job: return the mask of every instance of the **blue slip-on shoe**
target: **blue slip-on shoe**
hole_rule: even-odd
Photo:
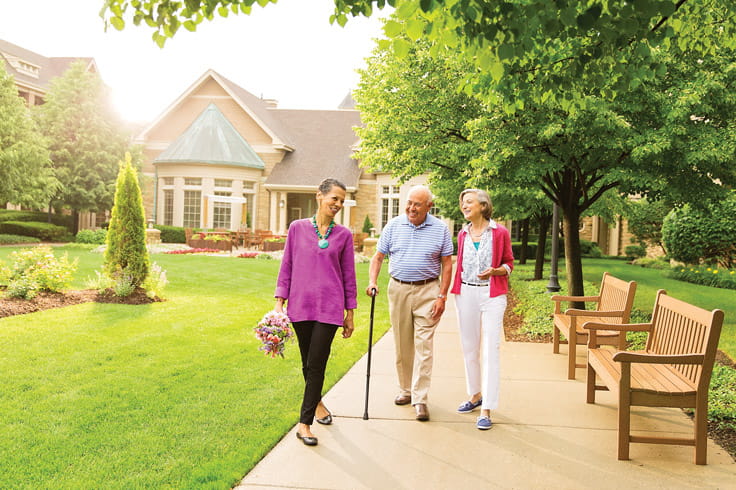
[[[492,422],[489,416],[481,416],[477,418],[476,427],[480,430],[487,430],[491,428],[492,426]]]
[[[479,399],[478,401],[474,403],[471,401],[467,401],[463,403],[458,407],[457,412],[462,414],[466,413],[470,413],[482,404],[482,399]]]

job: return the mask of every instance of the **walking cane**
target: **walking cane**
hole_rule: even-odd
[[[371,364],[372,341],[374,317],[375,299],[377,292],[376,288],[371,288],[371,308],[370,313],[369,336],[368,344],[367,365],[366,383],[365,408],[363,417],[364,421],[369,419],[368,413],[369,393],[370,374]]]

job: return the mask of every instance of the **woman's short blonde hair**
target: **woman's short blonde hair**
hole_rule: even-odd
[[[466,189],[461,192],[459,197],[459,201],[461,208],[463,202],[464,196],[469,193],[472,193],[476,195],[476,198],[480,204],[482,209],[482,216],[486,219],[490,220],[492,216],[493,210],[493,206],[489,194],[485,191],[478,189]]]

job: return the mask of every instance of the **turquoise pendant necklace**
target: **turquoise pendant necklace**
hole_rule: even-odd
[[[335,225],[334,219],[332,220],[324,236],[321,235],[318,228],[316,220],[316,216],[313,216],[311,220],[315,231],[318,237],[318,246],[322,249],[326,249],[329,245],[328,238],[332,231]]]

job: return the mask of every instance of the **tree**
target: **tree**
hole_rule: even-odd
[[[28,111],[12,79],[5,69],[3,62],[0,58],[0,205],[10,202],[30,207],[39,207],[47,203],[49,198],[56,190],[58,183],[54,177],[48,151],[34,123],[28,116]]]
[[[704,57],[718,47],[736,47],[736,2],[729,0],[604,0],[600,2],[572,0],[334,0],[335,12],[330,21],[345,25],[349,16],[369,16],[388,5],[396,8],[394,18],[384,26],[392,48],[400,57],[409,53],[412,42],[422,39],[430,41],[436,53],[449,47],[476,65],[479,70],[461,81],[468,93],[481,93],[503,103],[507,111],[523,109],[526,104],[557,100],[565,109],[583,106],[589,94],[610,99],[663,74],[665,69],[655,53],[661,46],[678,55],[693,55]],[[160,46],[182,26],[191,31],[206,19],[240,13],[249,14],[256,0],[154,0],[143,2],[128,0],[108,0],[100,13],[107,23],[118,29],[124,29],[126,16],[137,25],[145,23],[154,29],[153,38]],[[276,0],[257,0],[258,5],[264,6]]]
[[[72,64],[64,74],[52,81],[44,104],[34,109],[40,127],[48,142],[55,175],[62,185],[52,199],[55,207],[68,206],[75,218],[80,211],[95,211],[109,209],[112,205],[115,178],[118,166],[129,146],[129,138],[114,111],[108,96],[108,90],[96,73],[88,71],[84,62],[79,61]],[[77,232],[77,220],[73,219],[74,231]]]
[[[140,286],[148,275],[150,267],[148,253],[146,246],[145,223],[145,214],[136,170],[132,163],[130,154],[126,153],[124,162],[120,162],[112,212],[106,240],[107,246],[105,253],[105,271],[112,278],[118,281],[128,281],[134,287]]]
[[[458,79],[450,68],[458,66],[458,55],[448,50],[443,59],[426,52],[421,43],[401,59],[386,47],[370,59],[355,97],[366,127],[359,130],[362,142],[359,156],[372,168],[407,176],[429,171],[448,180],[488,183],[491,189],[539,189],[562,209],[569,293],[583,295],[579,221],[600,199],[613,199],[613,194],[666,195],[677,202],[713,199],[725,192],[722,184],[731,185],[736,182],[733,163],[736,159],[733,114],[735,98],[729,91],[736,73],[728,55],[714,56],[701,63],[691,57],[676,60],[660,54],[668,70],[662,78],[640,86],[612,102],[589,95],[584,108],[570,112],[554,101],[530,105],[510,115],[498,106],[480,105],[471,115],[475,118],[462,121],[464,113],[452,120],[469,144],[456,148],[440,139],[448,120],[447,106],[463,107],[458,91],[448,91],[441,81]]]
[[[663,220],[671,210],[672,206],[664,201],[650,201],[646,199],[642,199],[631,202],[626,212],[628,223],[628,230],[643,244],[647,244],[653,246],[659,246],[665,254],[667,253],[662,238],[662,228]]]

